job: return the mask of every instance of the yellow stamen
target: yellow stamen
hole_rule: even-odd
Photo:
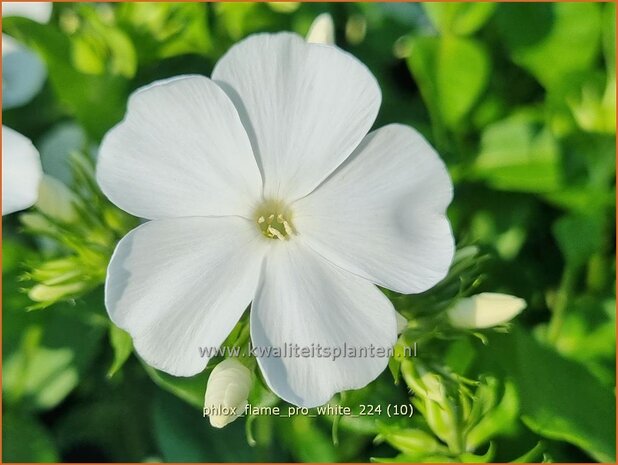
[[[265,202],[257,208],[255,214],[256,222],[261,232],[266,238],[280,240],[284,241],[289,239],[296,233],[291,220],[292,216],[291,210],[282,203],[277,201],[270,200]]]

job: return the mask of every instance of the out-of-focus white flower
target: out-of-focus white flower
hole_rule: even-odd
[[[29,102],[42,88],[47,75],[45,65],[37,55],[8,35],[2,33],[2,109],[8,109],[20,106]],[[46,23],[50,18],[53,6],[52,2],[2,2],[2,17],[19,16],[28,18],[41,23]]]
[[[376,285],[407,294],[424,292],[446,276],[454,253],[454,239],[445,211],[452,198],[452,184],[445,166],[433,148],[413,128],[395,123],[368,134],[380,108],[381,94],[376,79],[358,59],[336,47],[309,43],[294,33],[255,34],[233,46],[217,63],[211,80],[201,76],[182,76],[151,84],[130,96],[126,117],[104,137],[98,156],[97,181],[108,198],[125,211],[150,220],[121,239],[109,264],[106,285],[106,307],[113,322],[131,334],[137,351],[147,363],[173,375],[188,376],[201,372],[209,360],[198,353],[196,346],[219,347],[251,303],[251,336],[253,345],[281,350],[289,343],[304,347],[392,347],[397,340],[396,309]],[[268,386],[280,397],[299,406],[312,407],[326,403],[336,392],[364,387],[386,369],[388,357],[280,357],[264,351],[256,357]]]
[[[211,412],[209,415],[211,425],[218,428],[221,428],[230,423],[243,414],[248,401],[248,397],[252,384],[252,375],[249,369],[239,361],[231,358],[223,361],[214,368],[208,380],[206,390],[204,407],[205,411]]]
[[[459,300],[455,306],[448,310],[448,317],[452,325],[456,327],[469,329],[478,328],[488,328],[508,322],[520,313],[526,306],[525,300],[511,295],[496,293],[483,293]]]
[[[42,171],[39,153],[28,138],[14,130],[3,125],[2,130],[2,215],[25,209],[33,205],[37,201],[39,185],[42,175]]]
[[[306,37],[307,42],[313,43],[333,45],[335,42],[335,38],[334,23],[332,17],[329,13],[322,13],[315,18],[311,25]]]
[[[46,23],[50,20],[53,8],[53,2],[2,2],[2,17],[17,16],[24,17],[40,23]]]
[[[75,196],[65,184],[53,177],[48,175],[44,175],[39,185],[39,191],[36,203],[37,208],[43,213],[50,217],[67,223],[75,220],[78,215],[73,204],[76,200]]]
[[[25,104],[31,100],[42,88],[46,78],[46,71],[45,66],[38,56],[8,35],[2,34],[2,108],[7,109],[18,107]]]

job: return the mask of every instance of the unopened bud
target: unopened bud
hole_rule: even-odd
[[[49,217],[65,223],[69,223],[73,221],[78,217],[74,207],[74,203],[76,200],[75,195],[71,192],[69,188],[60,181],[55,178],[48,175],[44,175],[39,185],[39,190],[38,199],[35,206],[43,213]]]
[[[526,306],[525,300],[511,295],[495,293],[482,293],[471,297],[461,299],[457,304],[448,311],[448,317],[452,325],[459,328],[473,329],[474,328],[487,328],[499,325],[508,322],[520,313]]]
[[[322,13],[316,17],[311,25],[306,37],[307,42],[331,45],[335,45],[335,35],[333,19],[331,15],[327,13]]]
[[[211,425],[217,428],[221,428],[230,423],[243,414],[248,401],[248,397],[252,384],[252,375],[250,370],[236,359],[226,359],[217,365],[213,370],[208,380],[205,396],[204,414],[209,416]]]

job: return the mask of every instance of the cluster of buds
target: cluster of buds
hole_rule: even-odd
[[[75,299],[102,284],[105,279],[106,268],[117,240],[136,225],[136,220],[110,204],[102,195],[96,186],[93,162],[85,155],[76,153],[71,156],[71,166],[75,185],[71,189],[59,181],[48,176],[43,176],[34,210],[21,214],[20,219],[25,231],[42,241],[42,248],[47,250],[46,256],[52,256],[34,263],[27,263],[28,269],[23,277],[25,281],[32,283],[28,290],[28,295],[34,303],[30,309],[45,308],[57,302]]]
[[[398,425],[381,425],[378,440],[386,441],[402,453],[396,458],[400,461],[419,462],[471,462],[484,463],[492,460],[495,452],[492,444],[488,442],[495,436],[511,429],[515,425],[519,410],[518,399],[514,387],[509,384],[501,386],[495,378],[485,377],[478,381],[469,380],[440,368],[429,366],[418,360],[405,360],[401,367],[403,377],[412,394],[412,402],[416,409],[424,418],[426,426],[405,428]],[[482,453],[477,452],[484,447]]]

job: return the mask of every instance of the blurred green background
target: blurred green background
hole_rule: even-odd
[[[43,90],[27,105],[3,111],[3,123],[32,139],[41,152],[45,171],[66,183],[89,207],[80,211],[81,224],[59,224],[40,211],[3,217],[3,461],[310,461],[427,460],[454,461],[615,461],[615,4],[594,3],[525,4],[287,3],[143,3],[97,4],[57,3],[48,25],[17,17],[3,17],[3,30],[35,51],[46,64],[48,76]],[[461,252],[448,282],[423,296],[388,296],[411,321],[404,340],[421,341],[417,360],[394,359],[390,369],[368,387],[336,399],[346,405],[404,403],[421,367],[431,367],[453,392],[454,423],[441,427],[430,416],[436,399],[425,399],[411,419],[379,415],[356,418],[310,417],[240,419],[222,430],[214,430],[200,414],[207,373],[188,379],[175,379],[146,367],[131,353],[130,338],[109,324],[101,294],[106,264],[115,243],[136,221],[107,204],[92,181],[92,162],[102,135],[121,119],[130,92],[155,80],[187,73],[210,74],[218,58],[235,42],[254,32],[291,30],[305,36],[314,18],[325,11],[334,17],[337,44],[363,61],[377,77],[384,99],[375,128],[394,121],[414,126],[430,140],[447,163],[456,188],[449,214]],[[437,317],[458,295],[482,291],[503,292],[524,298],[529,306],[507,331],[456,332]],[[475,453],[463,452],[445,436],[456,429]],[[252,393],[254,403],[271,404],[279,401],[263,389]],[[54,282],[56,268],[75,272]]]

